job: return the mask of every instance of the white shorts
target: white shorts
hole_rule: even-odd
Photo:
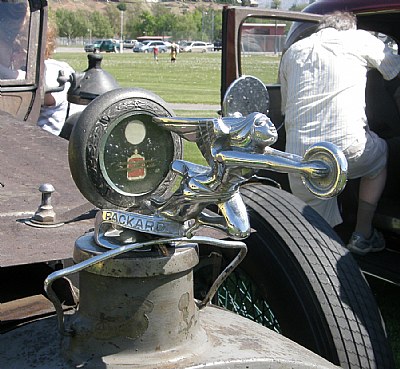
[[[366,132],[366,141],[360,144],[357,142],[343,151],[348,163],[348,178],[351,179],[364,177],[375,178],[386,166],[388,154],[388,147],[386,141],[378,136],[376,133],[368,129]]]
[[[366,141],[360,144],[356,143],[343,151],[348,163],[348,178],[353,179],[363,177],[375,178],[386,166],[388,153],[388,149],[386,141],[381,138],[372,131],[366,130]],[[312,207],[333,227],[343,222],[338,206],[337,198],[325,199],[318,198],[309,192],[298,175],[290,174],[289,179],[290,186],[293,194]]]

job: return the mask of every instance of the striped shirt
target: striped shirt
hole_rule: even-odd
[[[368,69],[377,68],[386,80],[394,79],[400,73],[400,56],[394,54],[392,50],[386,47],[384,43],[368,32],[361,30],[339,31],[333,28],[326,28],[312,35],[293,44],[282,57],[280,69],[280,74],[282,101],[282,111],[285,116],[286,142],[286,151],[294,154],[303,155],[305,151],[311,144],[328,140],[344,150],[356,142],[361,143],[365,139],[365,128],[367,124],[367,119],[365,113],[365,98],[366,76]]]

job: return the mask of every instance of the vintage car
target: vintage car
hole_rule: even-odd
[[[397,53],[397,44],[400,37],[400,30],[396,26],[399,15],[399,1],[385,1],[379,4],[373,1],[347,1],[323,0],[306,7],[303,13],[280,12],[275,14],[269,11],[237,9],[226,10],[224,27],[231,29],[231,24],[235,21],[235,31],[234,36],[230,36],[225,31],[224,49],[222,71],[222,95],[230,83],[242,75],[255,75],[266,83],[270,97],[270,108],[269,115],[280,131],[279,141],[276,147],[284,148],[285,136],[280,100],[280,89],[277,69],[273,70],[269,81],[265,81],[266,77],[265,67],[257,70],[248,70],[242,49],[240,47],[244,35],[240,33],[242,25],[262,19],[265,24],[269,18],[274,26],[277,22],[285,23],[288,34],[275,36],[259,36],[259,42],[266,42],[270,55],[280,55],[288,47],[297,40],[308,35],[315,30],[318,15],[337,10],[353,11],[357,15],[358,27],[372,32],[393,48],[393,52]],[[399,215],[397,203],[398,177],[396,173],[399,152],[396,141],[400,131],[400,118],[398,108],[389,94],[389,89],[384,87],[384,81],[370,72],[366,94],[366,110],[371,128],[387,140],[390,151],[388,167],[389,173],[386,188],[378,207],[374,222],[377,228],[384,232],[387,243],[386,250],[378,254],[356,257],[363,270],[367,273],[390,281],[396,284],[400,284],[400,276],[396,257],[398,246],[398,219]],[[344,242],[348,240],[350,233],[354,226],[356,205],[357,181],[349,181],[345,190],[340,196],[339,200],[345,222],[336,229]],[[287,181],[284,175],[279,178],[279,182],[285,189],[290,190]],[[275,49],[276,44],[280,44],[278,54]]]
[[[281,98],[278,77],[279,60],[282,54],[291,44],[315,31],[321,15],[337,10],[354,12],[357,17],[358,27],[371,32],[381,39],[397,54],[400,37],[399,19],[400,2],[395,0],[379,2],[365,0],[361,1],[355,0],[342,1],[330,0],[321,0],[312,3],[301,12],[279,11],[233,7],[224,9],[223,30],[222,74],[221,79],[223,97],[233,81],[245,75],[254,75],[264,82],[269,92],[270,105],[268,114],[278,129],[279,139],[274,148],[285,149],[285,128],[281,111]],[[386,241],[386,249],[381,252],[363,256],[353,255],[365,274],[385,280],[398,285],[400,281],[399,264],[399,225],[400,207],[398,193],[398,146],[397,142],[400,128],[400,117],[398,108],[389,92],[390,88],[383,80],[370,72],[366,92],[366,110],[371,128],[388,141],[389,150],[388,177],[386,188],[378,206],[373,224],[383,233]],[[344,222],[335,228],[343,243],[347,242],[355,224],[357,204],[358,180],[349,180],[339,200]],[[259,173],[259,177],[265,177],[272,184],[290,191],[286,175],[263,171]],[[252,69],[246,61],[250,58],[260,58],[259,67]],[[248,52],[245,42],[257,45],[258,52]],[[254,24],[262,25],[264,32],[254,28]],[[259,254],[255,252],[254,261],[259,260]],[[270,227],[277,229],[276,224]],[[331,228],[325,224],[324,228]]]
[[[46,39],[47,1],[28,1],[14,2],[0,1],[1,29],[12,30],[16,41],[11,50],[15,53],[22,44],[17,64],[9,62],[0,78],[1,179],[0,270],[2,279],[1,304],[0,367],[47,368],[89,367],[104,368],[134,366],[148,367],[205,367],[216,368],[238,366],[253,368],[286,366],[332,368],[335,364],[345,368],[394,368],[393,357],[374,297],[351,254],[344,248],[338,236],[315,212],[289,193],[270,185],[266,179],[253,178],[234,193],[235,200],[249,210],[228,214],[230,198],[223,193],[214,196],[226,218],[223,224],[212,202],[201,220],[208,219],[207,227],[200,227],[200,236],[192,237],[182,225],[183,239],[153,239],[146,232],[166,235],[169,223],[148,212],[166,200],[178,214],[181,197],[162,198],[181,185],[172,181],[186,164],[182,163],[182,142],[180,137],[153,124],[164,123],[173,131],[179,128],[182,137],[197,141],[207,156],[212,150],[201,142],[194,121],[178,120],[166,102],[152,93],[135,87],[94,93],[77,82],[71,98],[88,104],[75,123],[69,141],[41,130],[36,124],[44,91],[43,64]],[[257,95],[256,88],[243,74],[238,40],[241,21],[250,16],[271,16],[317,23],[321,17],[315,14],[259,11],[253,8],[224,8],[222,88],[225,96],[223,110],[228,123],[230,111],[254,114],[259,109],[276,114],[279,87],[270,89],[270,107],[263,86]],[[231,240],[221,229],[236,228],[227,220],[238,215],[249,220],[242,232],[229,234],[245,240]],[[214,138],[221,121],[199,120],[208,128],[202,137],[206,145]],[[121,229],[134,223],[145,233],[143,238],[121,237]],[[274,332],[243,318],[209,305],[211,299],[215,304],[223,305],[271,328]],[[200,181],[210,168],[195,166],[179,173],[198,173]],[[232,245],[249,251],[239,266],[231,273],[239,255]],[[310,152],[325,171],[326,166],[317,154],[328,147],[323,145]],[[119,223],[109,229],[99,238],[102,221]],[[245,167],[238,177],[234,171],[233,183],[252,173]],[[281,151],[271,162],[292,160]],[[104,248],[97,247],[108,237],[117,237]],[[76,73],[71,82],[92,80]],[[145,153],[134,148],[146,139]],[[91,59],[99,74],[97,55],[90,54]],[[187,194],[197,182],[189,181]],[[136,252],[143,242],[150,247]],[[79,281],[69,275],[79,271]],[[134,214],[140,204],[143,214]],[[251,106],[242,103],[243,95]],[[91,89],[103,84],[93,83]],[[225,175],[221,181],[232,180]]]

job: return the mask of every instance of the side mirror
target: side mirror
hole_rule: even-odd
[[[226,117],[238,115],[239,112],[243,117],[254,112],[258,112],[267,115],[269,108],[269,94],[263,82],[257,78],[252,76],[242,76],[234,81],[228,88],[225,94],[222,105],[222,114]]]

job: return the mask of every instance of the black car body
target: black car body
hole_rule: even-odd
[[[297,40],[313,33],[322,15],[336,10],[351,11],[356,14],[359,28],[372,32],[386,40],[397,54],[400,37],[400,2],[393,0],[378,2],[372,0],[352,1],[320,0],[306,7],[303,12],[280,11],[243,8],[225,8],[223,14],[223,42],[221,88],[222,97],[230,83],[242,75],[259,73],[258,77],[262,80],[266,77],[261,69],[257,71],[247,69],[243,43],[245,35],[244,24],[260,22],[269,23],[275,26],[280,23],[285,26],[285,33],[276,37],[274,45],[278,44],[280,48],[267,50],[266,54],[280,56],[284,50]],[[400,115],[391,98],[382,91],[382,79],[375,81],[371,77],[368,82],[366,94],[366,111],[371,127],[387,141],[390,149],[387,186],[379,203],[374,222],[375,226],[384,233],[387,245],[386,251],[360,257],[356,256],[361,267],[367,273],[400,285],[399,255],[400,247],[400,204],[398,194],[398,165],[399,159],[397,137],[400,132]],[[344,223],[336,228],[343,241],[347,242],[355,223],[357,203],[358,180],[348,181],[346,188],[339,198]],[[285,133],[281,108],[280,86],[277,79],[266,82],[270,97],[270,108],[269,115],[274,123],[279,128],[279,139],[276,147],[284,150],[285,140]],[[263,173],[267,177],[273,177],[284,188],[290,192],[286,175]],[[390,110],[394,114],[390,115],[390,130],[378,123],[388,116]]]
[[[221,51],[222,49],[222,41],[220,40],[215,40],[213,44],[214,46],[214,51]]]

